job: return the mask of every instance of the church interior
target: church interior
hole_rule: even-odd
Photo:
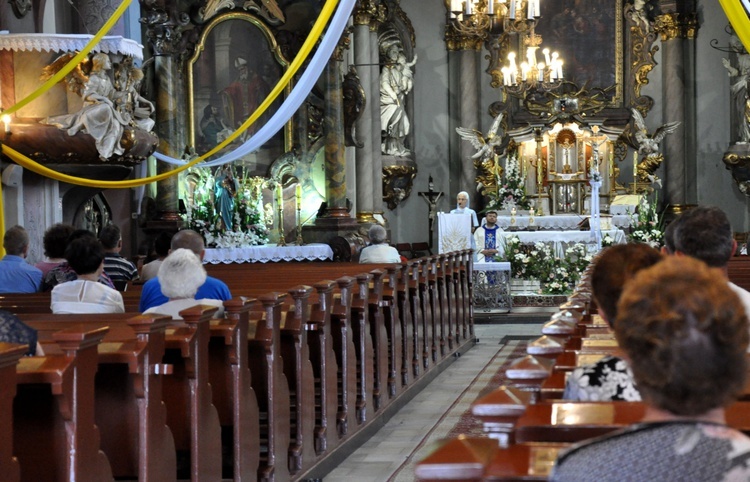
[[[565,301],[568,316],[580,306],[566,291],[544,291],[550,298],[496,293],[502,275],[490,274],[472,288],[471,233],[452,246],[448,213],[476,212],[481,225],[488,210],[497,214],[497,225],[528,243],[545,240],[563,258],[574,241],[598,250],[605,244],[632,241],[637,214],[651,208],[659,225],[658,244],[667,223],[696,206],[717,206],[728,215],[736,242],[745,255],[750,227],[750,40],[747,16],[705,0],[66,0],[7,0],[0,5],[1,229],[22,225],[29,234],[28,263],[44,261],[43,233],[57,222],[97,233],[110,223],[121,228],[123,256],[141,262],[151,260],[158,235],[189,228],[203,235],[208,275],[233,277],[232,292],[254,300],[225,307],[227,316],[258,345],[249,349],[230,346],[243,332],[224,326],[225,350],[210,353],[228,365],[262,366],[250,389],[261,426],[242,436],[236,399],[208,416],[221,418],[201,445],[190,427],[175,430],[170,410],[152,416],[175,433],[149,436],[152,444],[173,444],[177,453],[145,470],[143,458],[111,455],[104,435],[100,455],[111,460],[80,480],[408,480],[439,437],[459,440],[455,421],[496,373],[505,369]],[[201,396],[179,403],[179,412],[210,404],[211,384],[196,374],[217,370],[207,348],[200,355],[155,363],[129,391],[179,389],[168,377],[172,369],[206,383]],[[152,341],[129,362],[131,368],[162,351],[193,350],[195,340],[176,340],[163,321],[126,325],[124,316],[111,322]],[[383,226],[404,261],[403,269],[382,263],[363,270],[356,264],[373,225]],[[49,297],[22,302],[0,297],[0,307],[28,314],[49,306]],[[206,311],[193,313],[193,338],[218,337],[221,326],[208,327]],[[241,370],[214,387],[246,398]],[[33,479],[16,460],[11,480],[60,480],[37,468]],[[67,355],[111,338],[90,330],[75,348],[62,348]],[[419,480],[490,480],[478,478],[436,477],[425,467]],[[93,425],[79,443],[99,444],[99,430]],[[13,445],[0,447],[0,464],[13,458]],[[326,382],[340,391],[325,405]],[[467,196],[467,212],[456,202],[461,192]],[[217,451],[218,462],[198,454]],[[272,417],[292,419],[275,427]],[[504,439],[500,428],[489,439]]]

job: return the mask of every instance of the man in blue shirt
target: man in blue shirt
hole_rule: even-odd
[[[202,259],[205,252],[205,246],[202,238],[197,232],[190,230],[183,230],[175,234],[172,239],[170,252],[182,248],[189,249],[195,253]],[[162,305],[170,300],[162,294],[158,276],[146,282],[143,286],[139,307],[139,311],[143,312],[152,307]],[[208,276],[205,282],[198,290],[195,296],[196,299],[215,299],[224,301],[231,299],[231,294],[226,284],[218,279]]]
[[[16,225],[7,230],[3,239],[3,245],[7,253],[0,262],[0,293],[33,293],[39,291],[41,286],[42,274],[41,270],[25,262],[29,247],[29,235],[23,227]]]

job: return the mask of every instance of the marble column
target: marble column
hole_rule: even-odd
[[[371,146],[372,156],[373,190],[373,212],[378,213],[382,215],[384,213],[383,200],[383,166],[381,144],[381,132],[380,101],[380,70],[379,65],[377,65],[373,67],[371,82],[372,102],[368,102],[370,115],[372,122],[372,142]],[[371,63],[379,64],[379,44],[378,40],[377,31],[378,22],[372,22],[370,29],[370,45]]]
[[[459,70],[457,91],[458,101],[458,123],[460,127],[472,128],[481,130],[480,119],[481,108],[479,98],[479,89],[477,76],[478,66],[478,51],[471,49],[456,51],[459,58],[458,66]],[[460,142],[458,149],[461,166],[459,181],[455,194],[460,191],[467,191],[470,195],[471,203],[473,208],[477,207],[478,196],[475,189],[476,185],[476,171],[471,156],[476,152],[470,142]],[[454,132],[448,134],[456,136]]]
[[[690,48],[689,43],[694,41],[697,28],[697,21],[695,13],[682,13],[674,12],[661,15],[656,19],[655,29],[661,35],[663,75],[662,90],[664,102],[662,123],[680,121],[681,123],[673,134],[666,136],[663,142],[665,190],[664,203],[676,207],[683,206],[689,202],[687,191],[690,164],[688,154],[695,151],[687,148],[695,143],[685,137],[688,118],[687,113],[692,111],[689,83],[695,80],[688,70],[695,62],[685,57],[689,53],[694,54],[694,49]]]
[[[166,155],[177,158],[181,157],[187,144],[184,122],[186,116],[184,99],[186,95],[183,81],[177,78],[177,68],[172,56],[155,56],[156,83],[158,105],[155,130],[160,139],[158,151]],[[157,183],[156,205],[157,209],[157,220],[175,222],[181,220],[178,210],[178,176],[171,176]],[[158,161],[157,166],[157,175],[176,169],[172,165]]]
[[[348,218],[349,214],[346,208],[346,168],[345,145],[343,122],[342,87],[340,68],[340,62],[334,58],[330,58],[324,72],[325,80],[325,94],[324,117],[323,123],[325,140],[325,161],[327,210],[325,216],[329,218]]]
[[[354,31],[354,60],[367,103],[364,113],[356,123],[356,138],[364,146],[356,148],[356,192],[357,218],[359,222],[372,222],[374,207],[374,190],[373,149],[375,142],[373,135],[373,118],[370,114],[371,110],[371,104],[377,103],[377,97],[372,89],[372,82],[373,72],[378,72],[377,65],[372,66],[371,45],[369,22],[369,16],[362,19],[363,23],[356,23]],[[377,148],[380,143],[378,137]]]

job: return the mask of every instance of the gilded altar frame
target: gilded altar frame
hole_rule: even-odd
[[[204,109],[209,105],[217,107],[227,128],[232,131],[247,118],[242,115],[234,115],[234,110],[228,110],[232,100],[226,100],[232,92],[230,86],[240,81],[239,66],[246,65],[251,77],[250,83],[257,84],[257,103],[248,107],[250,114],[276,84],[288,67],[289,63],[270,29],[260,18],[245,12],[233,12],[218,16],[206,25],[202,32],[193,56],[187,61],[187,97],[190,145],[195,146],[198,153],[203,153],[217,145],[202,138],[201,121],[206,113]],[[292,149],[293,120],[289,119],[283,131],[270,139],[258,152],[239,159],[236,163],[242,165],[247,175],[267,176],[271,163]],[[250,135],[268,120],[282,102],[281,96],[269,108],[244,134],[229,146],[236,146]],[[292,88],[291,81],[284,91],[284,97],[290,94]],[[234,119],[229,119],[226,112],[232,112]]]

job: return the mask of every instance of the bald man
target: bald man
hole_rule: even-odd
[[[173,236],[171,243],[170,252],[182,248],[191,250],[202,260],[205,253],[205,247],[203,239],[197,232],[190,230],[182,230]],[[167,303],[169,300],[162,292],[158,276],[146,282],[143,286],[139,308],[140,312],[145,312],[149,308]],[[221,281],[208,275],[205,282],[198,290],[195,296],[196,299],[212,299],[225,301],[231,299],[231,294],[227,285]]]

